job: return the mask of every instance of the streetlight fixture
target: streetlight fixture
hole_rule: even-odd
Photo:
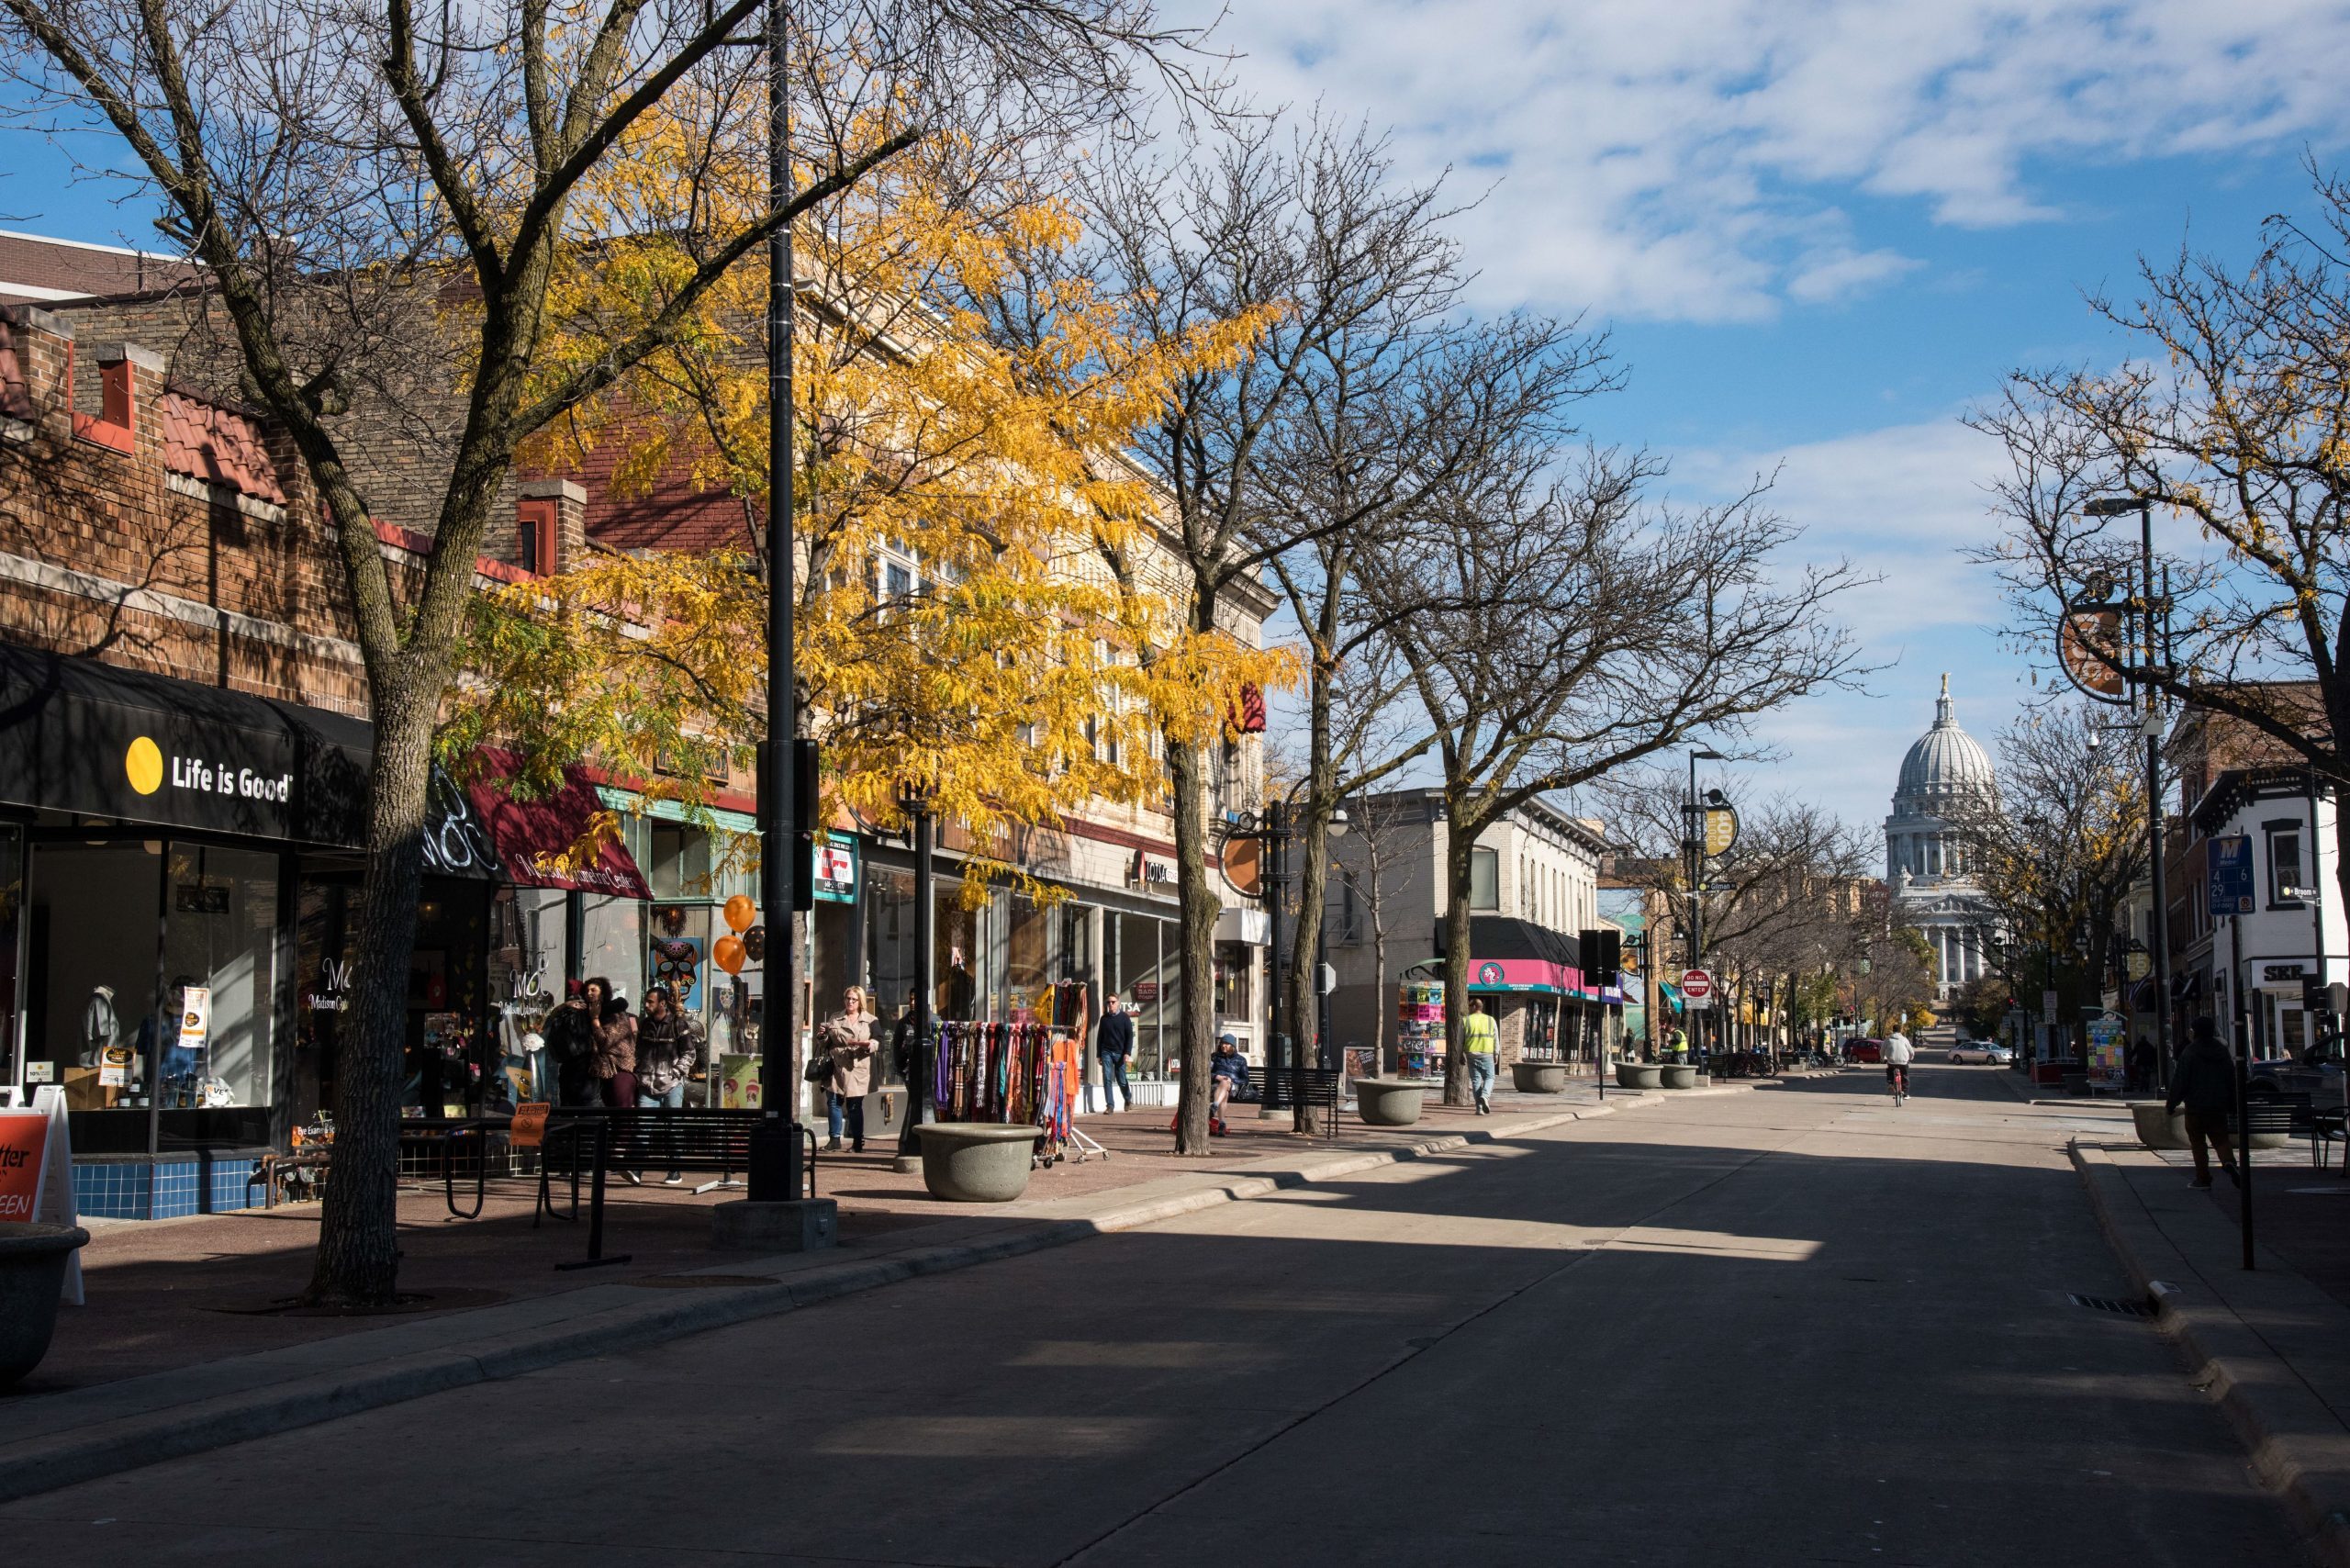
[[[2163,642],[2158,639],[2158,615],[2166,616],[2167,605],[2157,601],[2154,574],[2150,497],[2098,497],[2083,504],[2085,515],[2106,520],[2136,512],[2140,522],[2140,589],[2137,600],[2141,666],[2125,674],[2143,695],[2143,711],[2137,729],[2143,742],[2152,903],[2150,942],[2156,997],[2156,1086],[2166,1086],[2172,1060],[2171,975],[2160,769],[2160,746],[2163,725],[2159,697],[2150,678],[2163,655]]]
[[[916,983],[912,1011],[914,1025],[912,1048],[906,1072],[909,1101],[900,1133],[896,1167],[901,1172],[920,1170],[921,1155],[918,1128],[925,1118],[933,1081],[931,1007],[934,990],[934,910],[931,791],[910,781],[901,788],[899,805],[906,820],[914,859]]]
[[[1705,817],[1696,789],[1696,764],[1702,760],[1727,760],[1722,753],[1707,748],[1692,748],[1688,760],[1688,785],[1684,803],[1684,842],[1689,890],[1689,968],[1703,969],[1703,886],[1706,853]],[[1701,1063],[1707,1056],[1703,1041],[1703,1025],[1692,1016],[1692,1043],[1697,1046]],[[1719,791],[1711,791],[1712,799],[1719,800]],[[1684,996],[1684,1013],[1689,1011]]]

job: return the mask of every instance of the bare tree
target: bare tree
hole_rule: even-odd
[[[1797,532],[1761,507],[1759,491],[1727,505],[1684,512],[1646,503],[1644,489],[1662,470],[1645,454],[1591,451],[1564,476],[1554,476],[1549,453],[1526,452],[1520,464],[1479,474],[1431,512],[1418,540],[1382,566],[1369,590],[1396,614],[1394,634],[1438,745],[1448,823],[1444,971],[1450,1027],[1446,1101],[1467,1103],[1467,1068],[1460,1047],[1470,957],[1472,853],[1478,836],[1512,809],[1544,793],[1578,789],[1699,733],[1734,733],[1749,719],[1819,688],[1848,683],[1861,672],[1852,640],[1829,616],[1835,597],[1862,580],[1842,562],[1783,571],[1774,558]]]
[[[2017,980],[2037,956],[2042,988],[2058,992],[2063,1017],[2076,1021],[2100,999],[2120,918],[2133,886],[2148,875],[2147,781],[2133,745],[2116,743],[2105,709],[2085,701],[2024,715],[1999,735],[1999,791],[1959,796],[1943,810],[2008,946],[2005,969]]]
[[[1610,384],[1602,343],[1555,321],[1522,316],[1468,325],[1423,314],[1449,301],[1434,290],[1335,332],[1301,365],[1301,388],[1274,427],[1259,473],[1261,534],[1292,546],[1270,563],[1304,634],[1306,751],[1292,801],[1304,846],[1297,929],[1318,929],[1326,897],[1329,827],[1342,800],[1371,788],[1426,752],[1435,738],[1425,728],[1388,745],[1405,673],[1386,638],[1389,613],[1362,597],[1354,582],[1358,563],[1393,547],[1404,524],[1445,485],[1570,435],[1572,405]],[[1312,973],[1293,965],[1284,1011],[1292,1023],[1295,1051],[1314,1056]]]
[[[498,3],[420,13],[409,0],[234,0],[185,11],[141,0],[0,0],[0,59],[39,118],[102,120],[120,140],[130,179],[160,198],[162,228],[204,270],[204,307],[220,320],[240,391],[285,428],[334,529],[375,725],[351,1047],[337,1075],[340,1137],[309,1296],[322,1302],[382,1303],[395,1293],[394,1182],[404,994],[420,890],[420,842],[434,726],[450,685],[486,529],[524,437],[608,387],[675,331],[714,284],[795,218],[835,196],[897,153],[949,127],[966,146],[1016,155],[1022,126],[1068,133],[1102,121],[1133,86],[1132,71],[1172,44],[1141,0],[825,0],[770,14],[788,48],[792,182],[722,232],[691,232],[690,262],[603,322],[600,352],[545,364],[558,279],[637,230],[728,207],[702,180],[743,164],[714,153],[728,139],[768,134],[763,57],[733,46],[762,0],[600,0],[579,11]],[[426,509],[433,545],[413,584],[393,580],[373,526],[386,496],[367,443],[386,419],[431,451],[436,494]],[[654,214],[611,199],[599,176],[656,134],[676,174],[675,205]]]
[[[2003,398],[1971,421],[2005,442],[2012,467],[1999,492],[2012,528],[1990,557],[2001,565],[2020,630],[2053,657],[2066,613],[2090,599],[2133,618],[2143,606],[2139,543],[2084,510],[2090,502],[2144,503],[2158,520],[2155,594],[2170,597],[2172,642],[2152,657],[2094,633],[2073,643],[2083,663],[2130,675],[2166,699],[2231,716],[2281,745],[2337,790],[2350,779],[2350,185],[2315,174],[2316,223],[2269,218],[2259,253],[2240,268],[2184,251],[2165,261],[2141,260],[2135,302],[2096,297],[2092,308],[2138,345],[2143,356],[2109,373],[2070,369],[2016,372]],[[2339,890],[2350,902],[2350,812],[2335,813]]]
[[[1438,230],[1444,217],[1437,186],[1399,185],[1380,140],[1315,120],[1294,129],[1278,118],[1230,118],[1208,142],[1169,154],[1117,146],[1080,174],[1095,242],[1079,261],[1088,274],[1122,294],[1147,334],[1170,341],[1250,319],[1261,325],[1248,351],[1231,369],[1186,376],[1134,454],[1166,491],[1178,627],[1184,638],[1210,644],[1227,637],[1236,592],[1271,561],[1356,521],[1356,509],[1282,523],[1266,510],[1267,471],[1292,413],[1350,331],[1380,332],[1379,323],[1423,319],[1450,301],[1457,287],[1455,246]],[[1182,936],[1183,1067],[1177,1150],[1208,1153],[1208,1068],[1214,1021],[1214,928],[1219,906],[1207,867],[1211,765],[1220,715],[1167,714],[1163,736],[1172,797]],[[1140,588],[1149,566],[1139,554],[1110,550],[1107,564],[1124,587]],[[1412,482],[1407,473],[1382,484],[1399,492]]]

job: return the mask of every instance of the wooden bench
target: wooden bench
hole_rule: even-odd
[[[1261,1105],[1270,1110],[1294,1110],[1299,1090],[1307,1111],[1327,1111],[1322,1126],[1326,1136],[1335,1137],[1337,1126],[1337,1110],[1343,1094],[1343,1074],[1339,1070],[1318,1068],[1251,1068],[1251,1081],[1257,1085]]]

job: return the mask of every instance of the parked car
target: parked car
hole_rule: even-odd
[[[1847,1046],[1847,1055],[1850,1061],[1865,1064],[1882,1063],[1884,1043],[1881,1039],[1870,1038],[1851,1040]]]
[[[2006,1066],[2012,1061],[2012,1054],[2009,1047],[1997,1042],[1970,1040],[1960,1040],[1950,1048],[1946,1058],[1953,1063],[1985,1063]]]
[[[2312,1106],[2319,1109],[2342,1109],[2345,1102],[2344,1068],[2335,1060],[2312,1061],[2283,1058],[2256,1058],[2248,1065],[2248,1087],[2253,1093],[2309,1092]]]

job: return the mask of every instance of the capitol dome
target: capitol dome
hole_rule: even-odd
[[[1896,790],[1896,801],[1918,801],[1986,790],[1994,788],[1995,768],[1986,749],[1956,723],[1945,674],[1932,727],[1911,745],[1902,763]]]

